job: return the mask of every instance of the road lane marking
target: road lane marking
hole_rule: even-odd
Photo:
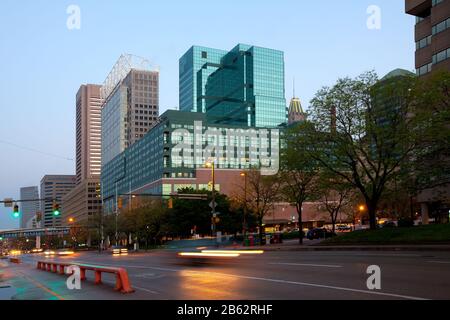
[[[257,277],[236,275],[220,273],[209,272],[193,271],[185,270],[188,272],[197,273],[212,274],[225,276],[234,277],[242,279],[257,280],[269,282],[288,284],[303,286],[307,286],[312,287],[329,289],[352,292],[374,295],[385,296],[404,299],[411,300],[429,300],[429,299],[418,297],[409,296],[396,294],[379,292],[341,287],[324,285],[309,283],[292,281],[276,279],[264,278]]]
[[[17,271],[17,273],[21,274],[23,277],[24,278],[36,285],[39,288],[47,292],[58,299],[59,300],[65,300],[63,297],[54,291],[50,289],[38,281],[33,279],[21,272]]]
[[[317,256],[325,258],[328,257],[332,256],[347,257],[351,258],[360,256],[365,257],[365,256],[370,257],[422,257],[422,255],[416,254],[403,254],[399,253],[399,254],[376,253],[357,253],[354,251],[347,251],[340,253],[332,253],[329,251],[321,251],[320,253],[316,252],[302,252],[302,256],[306,257],[311,256]]]
[[[428,261],[428,263],[441,264],[450,264],[450,261]]]
[[[139,287],[132,285],[132,289],[133,288],[143,291],[158,295],[160,293],[152,290],[150,290],[145,288]]]
[[[132,287],[136,289],[154,294],[159,294],[161,293],[152,290],[132,285]],[[91,263],[89,262],[77,261],[73,261],[71,262],[75,264],[80,263]],[[115,281],[114,283],[112,282],[103,280],[103,283],[112,284],[110,285],[115,285]],[[105,264],[100,264],[103,266],[108,266],[117,267],[117,265]],[[123,267],[129,267],[127,266],[120,266]],[[130,275],[130,277],[135,277],[131,275]],[[62,297],[60,298],[63,300],[64,300]],[[46,287],[42,288],[45,289],[45,288]],[[145,268],[144,266],[143,268]]]
[[[291,263],[269,263],[269,265],[278,265],[295,266],[313,267],[318,267],[335,268],[341,268],[344,266],[338,265],[333,265],[315,264],[309,264]]]
[[[235,275],[231,274],[201,271],[197,271],[184,269],[174,269],[164,268],[145,266],[138,266],[128,265],[122,267],[134,268],[138,268],[160,270],[166,271],[177,272],[184,271],[188,273],[209,274],[224,276],[233,277],[240,279],[256,280],[268,282],[287,284],[320,288],[329,289],[352,292],[359,293],[397,298],[405,299],[410,300],[430,300],[425,298],[403,295],[373,291],[364,290],[341,287],[324,285],[316,284],[312,283],[300,282],[286,280],[276,279],[264,278],[249,276]]]
[[[132,265],[112,264],[103,264],[102,262],[101,266],[119,267],[127,268],[146,269],[157,270],[164,271],[177,272],[185,270],[183,269],[173,269],[156,267],[144,266]],[[90,262],[77,261],[72,262],[76,264],[79,263],[88,263]]]
[[[130,286],[134,289],[136,289],[147,292],[158,295],[159,294],[161,293],[152,290],[140,287],[133,285]],[[112,285],[115,285],[115,282],[107,281],[101,281],[104,283]]]

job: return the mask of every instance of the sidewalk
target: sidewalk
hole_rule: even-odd
[[[342,245],[328,246],[320,245],[320,241],[311,241],[305,240],[304,244],[300,245],[297,240],[290,240],[280,244],[262,246],[246,247],[240,245],[227,247],[230,249],[239,249],[273,251],[450,251],[450,244],[420,245],[348,245]]]

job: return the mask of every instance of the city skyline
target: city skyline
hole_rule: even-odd
[[[247,24],[243,17],[254,9],[251,4],[243,4],[236,23],[225,30],[222,26],[231,9],[225,9],[223,17],[208,17],[205,22],[211,28],[203,28],[198,22],[192,23],[185,14],[188,4],[175,1],[164,4],[144,4],[138,11],[127,7],[125,3],[92,3],[77,1],[81,11],[81,30],[68,30],[66,25],[68,1],[53,6],[30,2],[23,9],[10,0],[0,4],[2,11],[12,13],[0,22],[0,36],[11,45],[0,52],[3,75],[0,102],[4,124],[0,130],[0,140],[60,156],[52,157],[24,150],[2,143],[3,153],[10,156],[2,158],[0,173],[0,196],[18,198],[20,186],[37,185],[44,174],[75,174],[75,163],[62,158],[75,158],[75,96],[80,85],[87,83],[102,83],[113,64],[122,53],[130,53],[146,57],[160,68],[161,85],[160,92],[160,113],[178,106],[178,59],[193,45],[223,48],[231,48],[238,42],[284,50],[286,66],[286,100],[290,101],[293,95],[292,80],[296,79],[296,93],[306,110],[313,95],[323,86],[332,84],[337,77],[353,76],[363,71],[373,69],[381,76],[396,68],[414,69],[414,50],[413,29],[415,18],[404,14],[404,1],[360,1],[349,4],[337,4],[327,0],[312,4],[286,0],[283,7],[266,0],[257,7],[252,30],[239,28]],[[171,22],[178,21],[160,36],[149,32],[156,29],[151,20],[145,19],[145,13],[160,9],[161,15],[153,22],[165,25],[164,19],[169,13],[170,4],[178,7]],[[369,16],[366,10],[372,3],[381,7],[381,30],[368,30],[366,23]],[[18,226],[18,221],[11,219],[10,210],[2,207],[0,213],[5,218],[0,221],[0,230]],[[125,29],[106,23],[122,17],[134,22]],[[265,24],[271,16],[285,23],[275,26]],[[21,174],[13,173],[7,168],[20,167]],[[175,32],[184,24],[187,35]],[[109,43],[116,35],[123,37],[120,41]],[[311,59],[324,62],[310,63]],[[293,9],[286,13],[286,6]],[[19,23],[26,18],[27,24]],[[9,32],[13,28],[15,36]]]

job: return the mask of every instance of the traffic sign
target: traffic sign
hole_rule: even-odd
[[[213,209],[217,207],[217,203],[216,203],[213,201],[208,205]]]
[[[13,205],[13,199],[11,198],[5,198],[4,201],[4,205],[6,208],[14,206]]]

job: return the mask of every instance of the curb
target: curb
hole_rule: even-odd
[[[251,249],[261,249],[268,252],[271,251],[277,251],[281,252],[286,251],[304,251],[308,252],[315,251],[392,251],[433,251],[450,252],[450,246],[357,246],[359,247],[351,246],[304,246],[302,247],[298,246],[293,247],[255,247]]]

